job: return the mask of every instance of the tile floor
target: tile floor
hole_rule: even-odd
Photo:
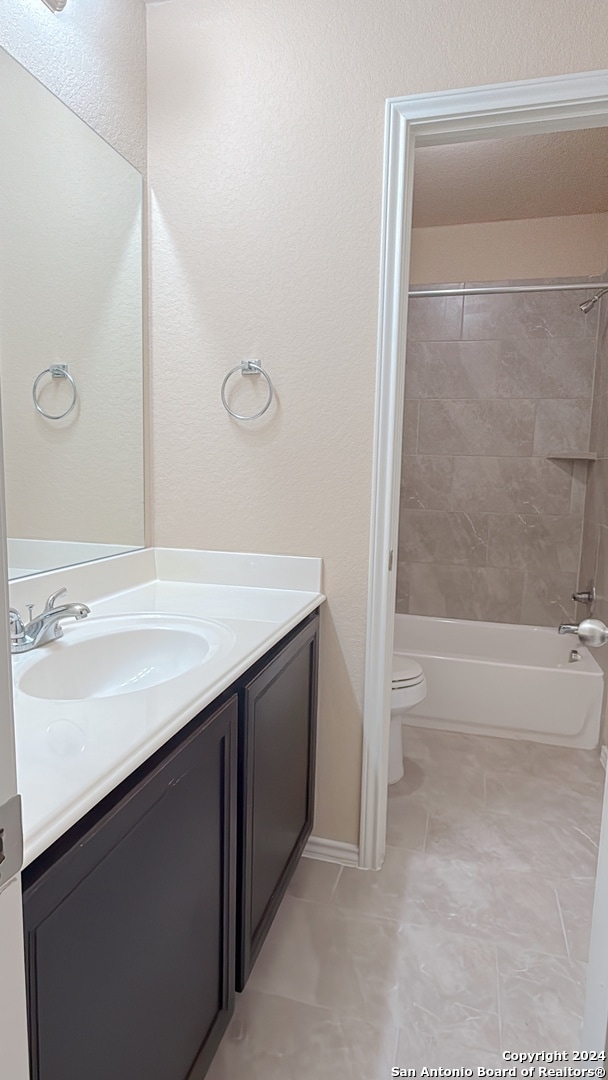
[[[604,777],[597,754],[528,743],[407,728],[404,732],[406,776],[389,790],[387,856],[381,872],[362,871],[303,858],[253,971],[208,1076],[208,1080],[277,1080],[292,1076],[302,1080],[328,1080],[342,1075],[350,1080],[383,1080],[393,1068],[504,1066],[502,1050],[572,1049],[578,1046]]]

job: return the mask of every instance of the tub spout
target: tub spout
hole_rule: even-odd
[[[558,634],[576,634],[581,642],[583,644],[593,648],[600,647],[608,642],[608,628],[604,623],[596,619],[588,618],[581,621],[580,625],[563,624],[558,627]]]

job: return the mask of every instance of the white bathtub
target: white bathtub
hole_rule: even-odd
[[[595,748],[599,740],[603,690],[603,673],[590,652],[572,635],[559,636],[555,629],[405,615],[395,615],[395,652],[415,657],[423,667],[428,690],[426,699],[405,715],[407,724],[468,733],[493,735],[588,749]],[[570,664],[569,654],[574,647],[583,659]]]

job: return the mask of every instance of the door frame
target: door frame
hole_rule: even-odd
[[[415,147],[604,126],[608,126],[608,69],[533,80],[468,88],[387,100],[386,111],[378,341],[365,674],[359,867],[378,870],[385,854],[391,677],[394,625],[405,364]],[[588,1001],[584,1036],[587,1049],[603,1050],[608,1016],[608,986],[593,985],[594,1009]],[[602,946],[608,972],[608,929],[593,921],[592,945]],[[608,855],[605,880],[597,878],[596,907],[599,911],[598,890],[603,892],[602,902],[608,911]]]
[[[30,1075],[29,1064],[21,887],[20,874],[16,874],[0,887],[0,1055],[3,1075],[11,1076],[11,1080],[28,1080]],[[4,488],[4,462],[1,419],[0,422],[0,807],[17,794],[16,754],[12,686],[12,671],[8,625],[8,609],[9,603],[6,544],[6,522]],[[7,838],[22,851],[22,835]],[[14,822],[14,829],[21,828],[20,822]]]

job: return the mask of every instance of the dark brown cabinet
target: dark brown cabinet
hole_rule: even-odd
[[[204,712],[45,854],[23,873],[32,1080],[200,1080],[205,1074],[234,1008],[234,947],[237,696]]]
[[[312,828],[313,813],[319,621],[316,611],[94,808],[22,873],[32,1080],[203,1080],[233,1011],[235,988],[242,989]]]
[[[265,661],[246,680],[241,690],[242,699],[239,711],[239,834],[237,889],[237,990],[242,990],[312,829],[314,796],[318,663],[318,614],[314,613]]]

